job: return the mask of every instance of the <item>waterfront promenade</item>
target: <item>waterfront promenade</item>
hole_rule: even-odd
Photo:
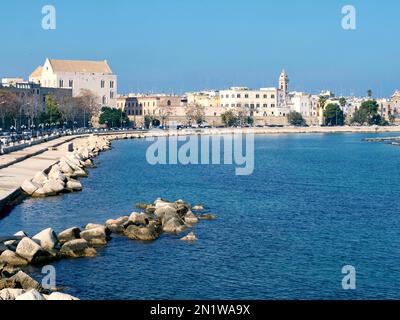
[[[24,149],[0,156],[0,212],[16,198],[17,198],[20,193],[20,187],[25,180],[33,177],[37,172],[45,170],[57,162],[67,152],[69,143],[78,138],[82,138],[82,136],[66,136],[47,142],[29,147]]]

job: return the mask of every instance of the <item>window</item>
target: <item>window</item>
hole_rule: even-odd
[[[59,87],[62,88],[63,88],[64,85],[63,80],[60,80],[59,83]]]
[[[114,88],[114,81],[110,81],[110,88]]]
[[[256,99],[259,99],[260,97],[260,95],[258,94],[256,94]]]
[[[265,93],[263,96],[264,99],[267,99],[268,97]]]
[[[245,98],[249,98],[249,95],[247,94],[245,94]]]
[[[110,99],[113,99],[114,97],[114,92],[112,91],[110,91]]]
[[[73,86],[73,80],[69,80],[69,88],[72,88]]]
[[[241,98],[241,95],[239,94],[237,94],[237,98]]]
[[[104,96],[103,95],[102,102],[104,106],[107,102],[107,100],[106,96]]]
[[[275,97],[275,95],[273,93],[271,96],[271,99],[274,99]]]
[[[101,80],[101,88],[104,88],[105,86],[105,81],[103,80]]]
[[[269,106],[267,104],[263,104],[263,107],[266,108]]]

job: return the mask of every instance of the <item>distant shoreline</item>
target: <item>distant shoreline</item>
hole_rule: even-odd
[[[194,129],[172,130],[156,130],[158,129],[140,132],[135,131],[119,132],[111,133],[113,132],[97,133],[97,135],[101,135],[111,139],[111,140],[143,138],[150,137],[165,137],[178,135],[178,136],[201,135],[219,135],[239,133],[245,134],[266,135],[291,134],[320,134],[349,133],[369,133],[373,134],[380,133],[400,133],[400,126],[381,126],[383,127],[369,126],[356,127],[350,126],[344,126],[342,127],[284,127],[242,128],[214,128]]]

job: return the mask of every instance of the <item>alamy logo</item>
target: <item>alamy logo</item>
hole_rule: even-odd
[[[342,8],[342,14],[345,16],[343,16],[341,25],[344,30],[356,30],[357,25],[356,16],[356,10],[354,6],[350,5],[347,5]]]
[[[44,16],[42,19],[42,28],[45,30],[55,30],[56,28],[56,9],[54,6],[50,5],[47,5],[43,7],[41,12]]]
[[[147,162],[152,165],[174,165],[178,164],[187,165],[236,165],[236,175],[241,176],[246,176],[251,175],[254,171],[254,132],[249,130],[245,133],[238,132],[231,134],[225,134],[212,136],[202,135],[178,136],[177,130],[169,130],[167,135],[155,138],[151,136],[145,140],[153,142],[148,148],[146,154]]]
[[[347,265],[342,268],[342,274],[345,274],[345,276],[342,280],[342,288],[345,290],[356,290],[356,271],[355,267],[350,265]]]
[[[44,289],[53,290],[56,288],[56,269],[53,267],[55,266],[47,265],[43,267],[41,272],[44,276],[42,280],[42,286]]]

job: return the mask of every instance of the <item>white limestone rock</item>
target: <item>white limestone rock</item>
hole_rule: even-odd
[[[34,289],[33,289],[29,291],[24,293],[24,294],[17,296],[15,300],[20,301],[28,301],[33,300],[38,301],[45,300],[44,296],[41,293]]]
[[[81,300],[71,295],[58,292],[54,292],[49,295],[45,296],[45,299],[49,301],[76,301]]]
[[[56,234],[52,228],[48,228],[35,235],[32,239],[33,240],[38,242],[43,249],[46,249],[51,250],[55,249],[59,242]]]
[[[0,291],[0,300],[9,301],[15,300],[17,297],[25,293],[26,291],[22,289],[4,289]]]
[[[35,191],[42,187],[43,186],[38,183],[30,180],[25,180],[21,186],[22,191],[28,195],[32,195]]]
[[[20,256],[25,259],[30,263],[37,260],[41,260],[46,258],[49,257],[49,253],[43,250],[41,246],[34,241],[29,238],[25,237],[19,243],[16,249],[16,253]]]
[[[0,264],[4,263],[15,267],[20,267],[28,265],[28,261],[14,252],[15,251],[7,250],[0,255]]]
[[[80,234],[81,230],[77,227],[73,227],[68,229],[67,229],[59,233],[58,238],[58,239],[61,244],[65,244],[65,243],[73,240],[80,239]]]

